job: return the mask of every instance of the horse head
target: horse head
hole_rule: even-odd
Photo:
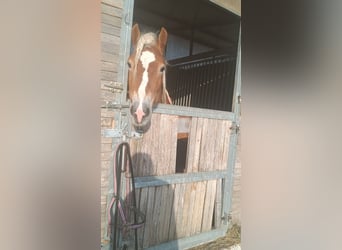
[[[132,29],[131,39],[133,47],[133,52],[128,59],[128,65],[129,69],[128,74],[128,92],[131,103],[130,108],[130,113],[132,117],[132,123],[136,131],[144,133],[150,127],[152,115],[152,108],[159,103],[167,103],[171,104],[171,100],[166,89],[166,82],[165,78],[166,70],[165,49],[168,35],[166,30],[162,27],[158,36],[154,33],[149,33],[141,34],[139,28],[138,24],[135,24]]]

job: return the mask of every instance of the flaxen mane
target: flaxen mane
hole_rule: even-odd
[[[145,46],[151,46],[156,45],[157,41],[157,37],[155,33],[150,32],[142,35],[140,37],[137,44],[135,57],[134,62],[135,66],[134,68],[136,69],[137,64],[141,55],[142,51]]]

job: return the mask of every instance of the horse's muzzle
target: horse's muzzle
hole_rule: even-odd
[[[132,122],[134,127],[137,132],[141,132],[143,133],[147,131],[150,126],[151,122],[152,105],[147,101],[145,101],[141,103],[138,101],[134,101],[131,106],[130,108],[130,112],[132,117]]]

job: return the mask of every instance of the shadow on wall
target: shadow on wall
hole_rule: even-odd
[[[177,237],[176,223],[175,219],[176,215],[173,204],[174,198],[174,186],[160,180],[156,177],[148,175],[148,173],[153,173],[154,169],[154,165],[149,154],[143,153],[137,153],[132,156],[132,161],[135,187],[135,192],[131,191],[133,186],[132,181],[131,174],[126,171],[121,172],[120,176],[121,180],[119,190],[117,186],[114,190],[120,192],[121,201],[121,206],[118,210],[117,216],[115,221],[115,205],[112,213],[111,239],[111,243],[101,247],[102,250],[123,249],[141,249],[151,247],[171,241],[170,247],[175,250],[179,248],[177,241],[172,241]],[[134,195],[136,203],[137,210],[130,208],[134,203]],[[116,220],[117,223],[113,231],[113,226]],[[139,226],[139,225],[142,221],[146,222]],[[136,223],[137,226],[131,226]],[[140,175],[137,176],[137,171]],[[115,249],[113,244],[116,244]]]
[[[137,205],[140,211],[145,215],[146,221],[144,227],[138,230],[139,248],[143,247],[144,248],[150,247],[174,240],[177,236],[176,223],[175,219],[176,217],[173,204],[174,198],[174,190],[175,186],[159,180],[158,177],[151,176],[151,173],[155,173],[155,167],[149,154],[143,153],[135,153],[132,158],[135,173],[140,173],[136,175],[136,195]],[[177,242],[173,242],[172,249],[178,249],[178,245]]]

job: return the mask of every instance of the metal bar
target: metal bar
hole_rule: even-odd
[[[121,138],[123,135],[123,133],[121,129],[103,129],[101,132],[101,136],[106,137],[112,138],[116,137],[117,138]]]
[[[226,66],[225,68],[226,64],[224,61],[221,61],[219,64],[219,76],[218,80],[220,88],[220,92],[218,97],[219,105],[218,105],[220,110],[224,110],[225,109],[224,104],[224,97],[225,99],[224,91],[226,87],[225,85],[227,84],[224,78],[224,75],[227,71]]]
[[[121,24],[121,31],[120,35],[121,41],[120,40],[119,62],[119,67],[117,79],[118,81],[123,83],[123,89],[121,97],[121,102],[119,103],[124,103],[126,102],[127,90],[127,86],[128,68],[127,63],[126,63],[129,56],[130,50],[131,30],[133,19],[133,14],[134,0],[126,0],[128,1],[124,1],[123,12]]]
[[[229,150],[227,166],[228,173],[228,177],[223,181],[224,187],[224,193],[228,199],[223,199],[222,214],[229,214],[231,207],[232,200],[233,178],[233,173],[235,164],[236,154],[236,150],[238,135],[238,133],[232,131],[231,136],[229,143]],[[236,72],[235,76],[234,101],[233,106],[236,119],[233,121],[233,125],[239,125],[239,120],[240,104],[237,97],[240,95],[241,85],[241,75],[240,77],[241,69],[241,29],[240,29],[237,58]]]
[[[223,226],[222,227],[218,229],[214,229],[208,232],[201,233],[193,236],[187,237],[172,241],[160,244],[152,247],[146,248],[146,250],[168,250],[183,249],[187,249],[195,246],[200,245],[209,241],[212,241],[224,236],[227,230],[227,227]]]
[[[214,96],[215,91],[215,87],[216,87],[214,79],[215,78],[214,69],[214,59],[211,59],[207,67],[208,67],[209,74],[208,81],[210,86],[209,88],[207,104],[209,107],[214,108],[213,102],[215,98],[215,94]]]
[[[182,174],[178,174],[158,176],[153,176],[135,177],[135,187],[138,188],[157,186],[167,185],[172,184],[187,183],[203,181],[217,179],[223,179],[228,177],[228,171],[226,170],[222,170],[220,171],[201,172]]]
[[[241,29],[240,27],[239,41],[238,45],[238,49],[236,61],[235,80],[235,82],[234,87],[235,85],[234,92],[233,100],[232,111],[236,114],[240,114],[240,107],[239,96],[241,96]]]
[[[158,104],[156,108],[152,111],[155,113],[166,114],[184,116],[197,117],[214,119],[235,121],[235,114],[231,112],[206,109],[197,108],[191,107],[187,107],[171,105],[163,104]]]
[[[235,61],[229,62],[229,72],[228,76],[229,78],[228,80],[230,84],[229,83],[229,88],[228,97],[226,101],[227,105],[229,108],[229,110],[232,110],[233,97],[234,91],[236,67],[236,59]]]

